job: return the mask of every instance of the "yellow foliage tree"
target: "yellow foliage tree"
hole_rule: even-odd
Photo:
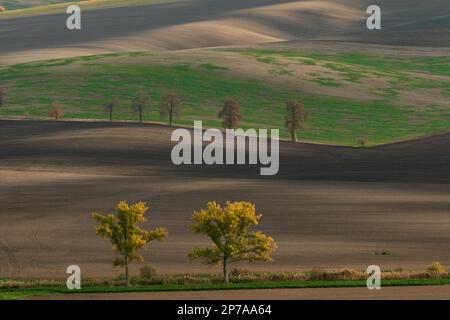
[[[125,276],[126,286],[130,286],[128,267],[130,263],[143,261],[143,257],[138,254],[138,250],[146,247],[148,243],[154,240],[162,241],[168,234],[167,229],[159,227],[151,231],[145,230],[139,227],[139,223],[147,221],[145,214],[149,209],[144,202],[140,202],[130,205],[126,201],[121,201],[117,206],[117,217],[113,214],[102,215],[94,212],[93,217],[98,223],[95,229],[97,235],[103,238],[109,238],[112,244],[114,251],[121,255],[113,261],[115,266],[125,266]]]
[[[189,255],[189,259],[200,259],[209,264],[222,264],[224,283],[229,283],[228,268],[228,264],[239,261],[273,261],[270,255],[277,247],[274,239],[258,231],[250,231],[249,228],[258,224],[262,215],[256,213],[255,205],[248,202],[227,202],[224,208],[215,202],[209,202],[205,209],[195,212],[192,217],[194,221],[192,228],[195,233],[199,233],[207,235],[212,241],[212,247],[202,248],[195,247]]]

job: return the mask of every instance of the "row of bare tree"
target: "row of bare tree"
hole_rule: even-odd
[[[168,93],[161,99],[160,106],[160,110],[161,116],[165,116],[169,115],[169,122],[172,126],[174,118],[178,116],[180,111],[181,105],[181,100],[179,96],[175,93]],[[143,120],[143,114],[145,110],[148,106],[150,102],[150,98],[145,94],[141,92],[136,95],[132,102],[132,110],[139,115],[139,121],[142,122]],[[119,104],[119,100],[117,98],[113,98],[112,100],[105,104],[105,110],[108,112],[110,121],[112,121],[113,117],[114,110],[118,108]]]
[[[285,129],[290,133],[292,141],[297,141],[297,133],[304,125],[308,118],[308,114],[305,110],[303,105],[300,101],[293,100],[286,102]],[[227,99],[218,114],[219,119],[221,119],[223,127],[227,129],[234,129],[238,127],[239,122],[242,118],[240,103],[235,99]],[[174,118],[180,116],[181,106],[181,99],[178,94],[172,92],[164,95],[160,102],[160,113],[162,117],[169,116],[169,124],[173,125]],[[139,121],[143,122],[143,114],[150,102],[150,98],[145,94],[141,92],[136,95],[132,102],[132,110],[139,115]],[[114,112],[119,106],[119,100],[115,97],[104,106],[109,115],[109,120],[112,121]],[[56,119],[60,118],[62,114],[58,104],[52,104],[50,115]],[[0,86],[0,108],[5,104],[6,90]]]
[[[305,110],[303,104],[299,101],[292,100],[286,103],[285,129],[290,133],[292,141],[297,141],[297,133],[308,119],[308,114]],[[219,120],[221,118],[223,127],[227,129],[234,129],[238,127],[238,123],[242,119],[240,103],[235,99],[227,99],[218,114]],[[169,93],[162,98],[160,105],[160,113],[162,117],[169,115],[169,124],[172,125],[174,118],[179,116],[181,109],[181,98],[175,93]],[[145,109],[148,105],[150,100],[148,96],[142,93],[138,93],[132,103],[132,109],[139,114],[139,121],[142,122],[142,116]],[[105,107],[109,114],[110,120],[112,121],[113,110],[118,106],[118,99],[113,98]]]
[[[309,114],[305,110],[303,104],[299,101],[293,100],[286,102],[285,129],[290,133],[292,142],[297,141],[297,133],[304,125],[304,123],[308,120]],[[222,119],[222,124],[224,128],[232,129],[237,128],[239,120],[241,120],[242,116],[240,112],[240,104],[234,99],[228,99],[224,104],[218,115],[219,118]]]

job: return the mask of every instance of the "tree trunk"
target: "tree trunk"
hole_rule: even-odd
[[[112,122],[112,118],[113,112],[111,108],[109,116],[109,121]]]
[[[169,115],[169,121],[171,127],[173,123],[173,112],[174,111],[170,110]]]
[[[224,284],[228,284],[229,282],[229,277],[227,267],[227,256],[224,256],[223,259],[223,276]]]
[[[140,108],[139,111],[140,122],[142,123],[143,122],[142,117],[142,108]]]
[[[297,138],[296,133],[295,131],[291,131],[291,141],[293,142],[297,142]]]
[[[125,278],[126,286],[129,287],[130,287],[129,275],[128,264],[128,256],[125,256]]]

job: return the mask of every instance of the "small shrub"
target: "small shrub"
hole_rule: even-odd
[[[242,273],[236,277],[232,277],[232,279],[234,282],[243,283],[256,282],[263,281],[266,279],[260,277],[258,274],[254,273]]]
[[[58,120],[63,117],[63,114],[61,109],[61,105],[58,103],[52,103],[51,108],[49,115],[52,118],[56,120]]]
[[[376,255],[376,256],[380,255],[384,256],[391,255],[391,252],[388,250],[384,250],[386,251],[380,251],[382,252],[376,251],[372,252],[372,255]]]
[[[180,278],[180,284],[185,285],[196,284],[203,281],[197,279],[193,276],[189,274],[185,274],[181,280]]]
[[[367,147],[368,143],[368,138],[366,137],[359,137],[357,140],[357,145],[360,147]]]
[[[426,271],[431,274],[434,275],[440,275],[448,272],[446,270],[445,268],[440,262],[436,261],[434,261],[429,265],[427,266]]]
[[[264,274],[263,282],[270,281],[303,281],[308,279],[304,272],[274,272],[272,273],[268,273]]]
[[[311,280],[329,280],[327,277],[327,272],[323,271],[325,270],[318,269],[314,269],[310,271],[308,279]]]
[[[171,278],[167,275],[163,275],[161,278],[161,284],[166,285],[173,284],[173,282]]]
[[[125,279],[125,274],[122,273],[120,274],[117,276],[116,276],[114,280],[116,281],[123,282]]]
[[[353,269],[349,269],[347,268],[343,270],[336,274],[337,278],[336,280],[342,279],[345,280],[360,280],[360,279],[365,277],[361,272]]]
[[[308,280],[325,280],[329,281],[334,280],[358,280],[365,279],[367,275],[357,270],[345,268],[347,269],[329,271],[318,269],[314,269],[309,272]]]
[[[306,65],[316,65],[316,61],[312,59],[303,59],[303,64]]]
[[[140,268],[140,277],[144,279],[151,279],[155,277],[157,273],[155,268],[150,265],[146,265]]]
[[[237,268],[233,268],[230,273],[231,276],[235,278],[242,276],[243,276],[247,275],[251,273],[249,270],[245,269]]]

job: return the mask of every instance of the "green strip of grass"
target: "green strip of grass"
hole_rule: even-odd
[[[44,290],[17,290],[13,291],[0,291],[0,300],[21,300],[34,296],[43,296],[51,294],[58,294],[60,293]]]
[[[56,294],[96,293],[115,293],[138,292],[152,292],[197,291],[220,290],[264,289],[309,288],[333,288],[356,287],[366,287],[366,280],[343,280],[331,281],[315,280],[313,281],[278,281],[258,283],[232,283],[227,285],[221,284],[202,284],[180,285],[159,285],[127,287],[108,287],[102,286],[88,287],[84,287],[80,290],[69,290],[65,288],[57,287],[49,288],[13,289],[0,289],[0,299],[22,299],[30,296]],[[450,284],[450,279],[446,278],[436,279],[413,279],[391,280],[383,280],[382,286],[417,286],[440,285],[446,285]]]

